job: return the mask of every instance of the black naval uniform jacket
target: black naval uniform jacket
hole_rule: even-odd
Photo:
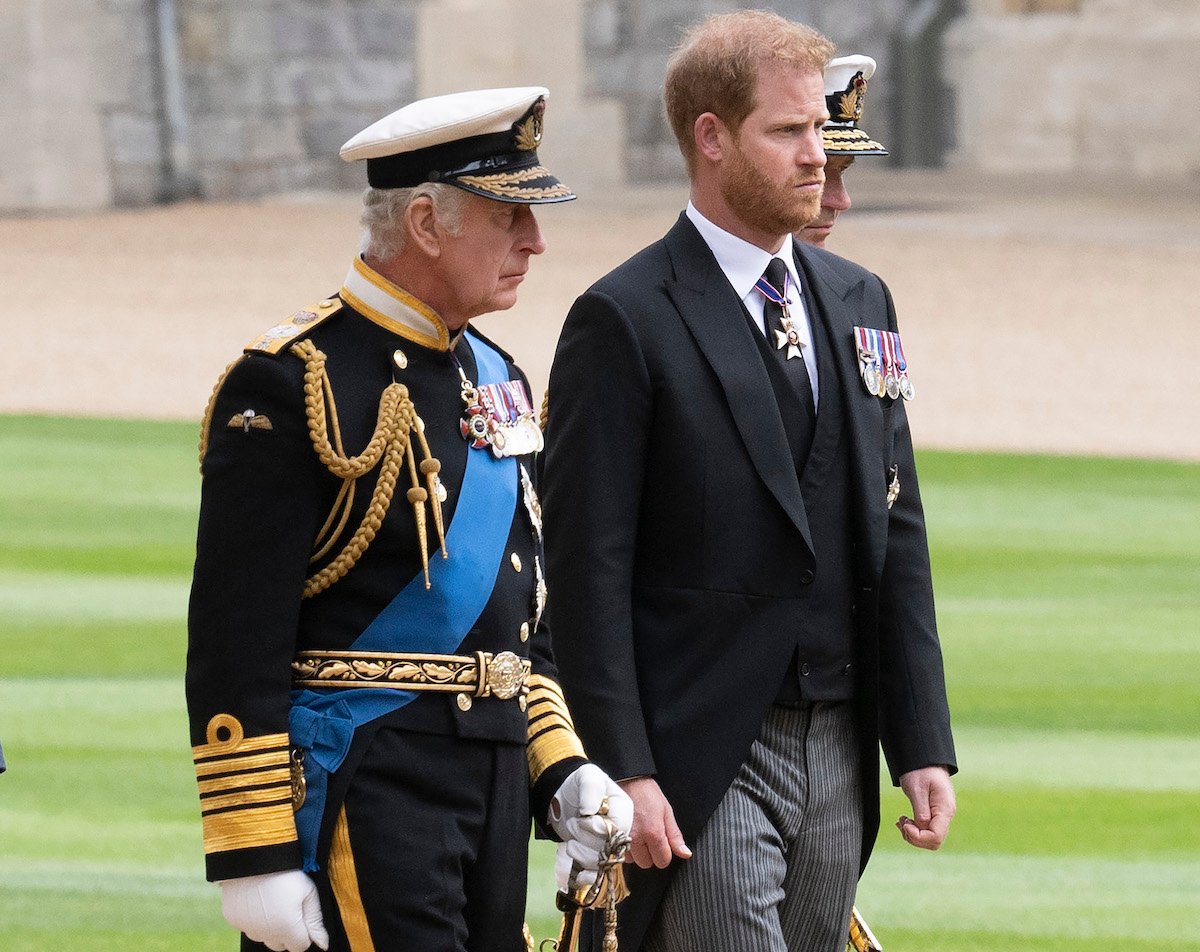
[[[683,215],[667,235],[597,282],[576,301],[565,321],[550,379],[543,488],[555,650],[564,689],[589,756],[614,778],[656,777],[688,843],[700,832],[742,764],[778,691],[809,609],[806,594],[823,565],[814,552],[794,457],[747,314],[696,228]],[[857,324],[896,331],[896,317],[887,288],[874,274],[832,254],[797,244],[796,253],[810,319],[822,323],[832,352],[818,355],[821,387],[836,380],[845,417],[852,574],[854,696],[862,764],[865,866],[879,826],[878,747],[881,741],[894,781],[907,770],[954,761],[922,509],[904,403],[868,394],[859,377],[852,328]],[[630,899],[620,906],[622,947],[638,948],[675,865],[665,870],[629,869]],[[901,489],[890,509],[886,497],[894,475]]]
[[[218,384],[207,418],[196,562],[189,611],[189,642],[186,685],[193,749],[200,788],[208,879],[217,880],[302,867],[288,772],[290,664],[299,650],[346,649],[402,588],[422,571],[413,509],[405,498],[410,476],[402,464],[392,501],[374,539],[344,578],[312,597],[302,598],[305,580],[333,559],[359,524],[374,489],[379,467],[357,480],[350,516],[329,553],[310,565],[315,540],[333,509],[342,484],[316,456],[306,417],[305,390],[321,384],[306,379],[306,364],[288,349],[307,338],[324,354],[345,456],[363,452],[375,428],[381,393],[395,379],[407,387],[447,491],[445,524],[452,523],[468,453],[491,451],[469,448],[458,427],[464,411],[458,367],[474,382],[475,362],[465,339],[448,352],[450,337],[435,316],[436,338],[381,315],[367,316],[333,298],[304,312],[299,326],[281,325],[259,340],[284,339],[276,354],[249,350]],[[533,716],[558,711],[556,676],[544,621],[526,637],[535,613],[535,560],[541,550],[519,486],[506,545],[490,600],[455,654],[510,651],[533,662],[528,714],[516,699],[478,698],[464,712],[455,694],[427,693],[360,731],[386,726],[420,732],[525,745]],[[551,797],[567,774],[584,761],[566,717],[550,716],[556,727],[528,745],[530,761],[538,766],[531,804],[535,815],[543,820]],[[332,792],[354,782],[350,758],[329,784]],[[430,561],[441,559],[431,516],[427,526]],[[321,840],[327,847],[336,801],[327,803]],[[522,844],[527,840],[529,815],[513,816]],[[510,378],[525,379],[505,354]],[[430,764],[430,769],[454,771],[454,763]],[[530,455],[518,460],[532,471]]]

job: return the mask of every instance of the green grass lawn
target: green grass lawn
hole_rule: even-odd
[[[859,904],[889,951],[965,952],[1200,949],[1200,465],[926,452],[920,460],[960,762],[959,817],[942,853],[922,854],[905,847],[888,821],[908,808],[896,791],[886,790],[880,844],[860,890]],[[236,944],[220,917],[216,890],[203,880],[199,824],[183,703],[184,618],[198,490],[194,425],[0,417],[0,735],[11,770],[0,779],[0,947],[4,952],[229,950]],[[534,844],[529,918],[539,938],[555,933],[550,849]]]

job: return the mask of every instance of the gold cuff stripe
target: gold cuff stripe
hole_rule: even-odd
[[[297,840],[290,797],[289,802],[248,809],[202,815],[203,841],[206,854],[288,843]]]
[[[567,710],[567,706],[565,701],[562,696],[549,691],[544,688],[536,688],[529,691],[529,703],[548,704],[563,710]]]
[[[568,723],[573,725],[573,720],[568,709],[561,701],[556,702],[542,698],[528,703],[529,719],[541,716],[548,712],[553,712],[564,718]]]
[[[202,813],[206,814],[219,811],[224,808],[243,807],[255,807],[256,805],[272,803],[281,800],[291,801],[291,791],[290,782],[251,790],[240,790],[215,796],[203,797],[201,801]]]
[[[554,764],[573,756],[584,757],[585,755],[581,742],[573,732],[563,729],[553,729],[540,735],[528,743],[527,754],[531,783],[535,783],[544,771]]]
[[[541,674],[532,674],[527,681],[531,693],[541,690],[544,690],[554,694],[561,698],[564,697],[561,687],[557,682]]]
[[[250,774],[242,774],[199,781],[199,790],[202,795],[223,790],[230,790],[268,784],[286,785],[290,788],[290,769],[284,768],[257,772]]]
[[[330,881],[334,893],[339,914],[352,952],[375,952],[359,888],[344,805],[340,810],[335,825],[328,863]]]
[[[557,712],[544,712],[530,718],[528,734],[529,740],[548,729],[553,728],[559,728],[574,731],[574,726],[569,719]]]
[[[289,764],[289,751],[284,749],[265,754],[232,757],[196,764],[196,773],[198,778],[231,773],[244,773],[269,769]]]
[[[287,733],[279,733],[249,738],[242,738],[233,743],[226,741],[216,741],[192,747],[193,759],[197,760],[226,755],[239,754],[276,748],[286,748],[290,745]]]

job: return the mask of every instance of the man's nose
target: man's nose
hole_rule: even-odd
[[[830,207],[840,212],[848,210],[851,206],[851,201],[842,176],[840,172],[835,172],[827,168],[826,173],[826,180],[823,192],[822,205]]]
[[[532,254],[541,254],[546,250],[547,244],[531,207],[524,204],[518,212],[518,218],[521,228],[521,246]]]
[[[819,129],[815,128],[803,136],[797,158],[797,165],[820,168],[826,166],[826,158],[823,141]]]

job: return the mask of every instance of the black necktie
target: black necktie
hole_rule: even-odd
[[[787,330],[784,307],[767,298],[764,303],[764,320],[767,340],[774,354],[781,364],[801,403],[807,416],[804,426],[806,432],[805,447],[810,443],[816,417],[816,412],[811,385],[811,381],[803,356],[794,352],[790,359],[787,355],[791,348],[786,340]],[[781,298],[786,298],[787,270],[783,261],[776,257],[771,259],[764,273],[764,278],[778,293]]]

